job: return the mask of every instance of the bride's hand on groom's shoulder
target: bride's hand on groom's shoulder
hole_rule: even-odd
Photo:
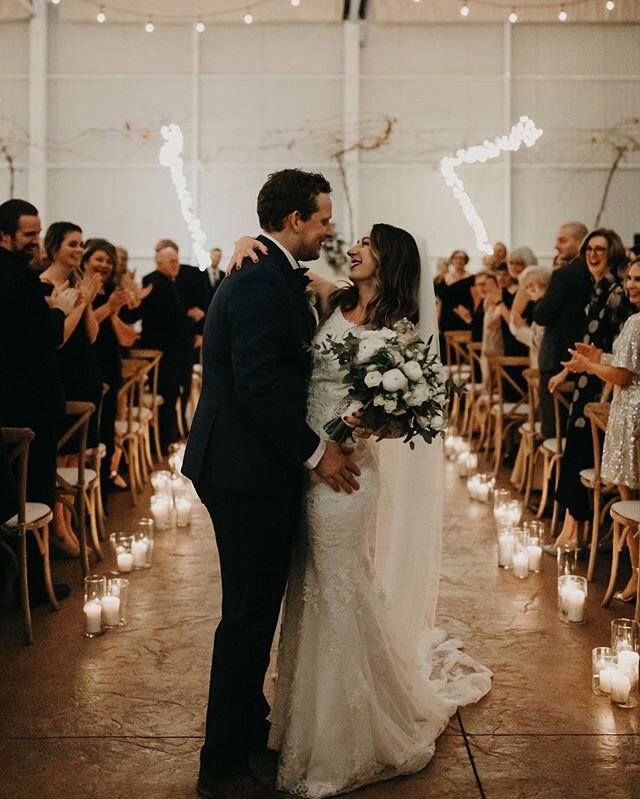
[[[249,256],[253,263],[258,263],[259,257],[258,252],[268,256],[269,251],[267,246],[258,240],[250,236],[243,236],[235,242],[235,248],[229,263],[226,269],[226,274],[229,275],[234,267],[238,270],[241,268],[243,260]]]
[[[359,483],[355,477],[361,473],[357,464],[344,453],[339,445],[332,441],[327,441],[325,451],[320,461],[316,467],[315,472],[336,492],[344,491],[349,494],[359,489]]]

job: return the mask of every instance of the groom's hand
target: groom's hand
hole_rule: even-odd
[[[341,449],[339,445],[331,441],[327,441],[325,452],[315,470],[324,481],[336,492],[344,491],[349,494],[360,488],[356,479],[356,475],[360,475],[360,469]]]

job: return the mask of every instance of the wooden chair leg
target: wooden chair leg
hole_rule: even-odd
[[[587,575],[587,581],[592,582],[595,568],[599,538],[600,522],[600,504],[601,494],[597,485],[594,490],[593,509],[591,536],[590,551]]]
[[[618,570],[620,553],[623,547],[626,537],[625,533],[627,528],[623,528],[622,533],[620,531],[621,524],[614,521],[613,532],[613,544],[611,570],[610,579],[602,604],[603,607],[608,607],[611,601],[615,588]]]
[[[27,559],[26,532],[22,532],[20,536],[20,580],[21,598],[25,643],[30,646],[33,642],[32,620],[29,599],[28,578]]]
[[[99,560],[103,560],[103,555],[101,547],[97,520],[98,512],[97,510],[96,485],[89,490],[89,493],[86,499],[89,516],[91,538],[93,547]]]
[[[536,516],[537,519],[541,519],[545,510],[547,502],[549,490],[549,482],[551,475],[549,467],[549,459],[545,453],[545,451],[542,452],[543,460],[543,468],[542,491],[539,507]]]
[[[524,502],[524,507],[528,508],[529,506],[535,473],[536,466],[539,452],[535,448],[535,439],[532,443],[532,450],[530,458],[530,465],[528,470]]]
[[[154,412],[153,431],[153,439],[154,447],[156,458],[155,462],[160,463],[162,462],[163,458],[160,439],[159,422],[157,410]]]
[[[42,528],[41,537],[38,537],[38,542],[43,559],[43,574],[46,588],[50,604],[53,610],[57,611],[60,607],[54,591],[51,573],[50,562],[49,523]]]
[[[82,487],[76,487],[76,496],[74,506],[80,550],[82,571],[85,578],[89,573],[89,561],[86,531],[86,518],[85,493]]]
[[[182,404],[181,397],[178,397],[176,401],[175,409],[177,425],[179,435],[182,440],[186,437],[182,418]]]

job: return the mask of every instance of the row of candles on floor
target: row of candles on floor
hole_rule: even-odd
[[[493,512],[497,530],[499,567],[510,570],[517,579],[525,579],[530,572],[538,573],[541,569],[545,528],[543,523],[536,520],[520,523],[523,511],[522,502],[511,498],[510,490],[496,489],[493,474],[477,472],[478,459],[462,437],[449,433],[445,439],[445,456],[455,462],[459,476],[466,479],[470,498],[486,503],[493,502]],[[592,653],[592,689],[596,695],[608,695],[615,705],[629,708],[636,707],[640,657],[640,625],[631,619],[616,619],[611,622],[611,647],[596,647]],[[567,547],[556,550],[558,617],[567,624],[577,625],[585,623],[585,605],[588,592],[587,579],[577,573],[577,548]]]
[[[184,449],[184,444],[174,446],[169,458],[170,471],[152,472],[151,481],[154,492],[151,498],[151,513],[153,518],[140,518],[133,532],[112,532],[109,537],[113,562],[111,569],[111,578],[94,575],[85,578],[85,635],[90,638],[101,634],[107,629],[123,626],[126,622],[126,609],[129,581],[119,575],[151,568],[154,545],[154,530],[164,531],[174,527],[185,528],[190,525],[193,502],[196,495],[190,481],[180,475]]]

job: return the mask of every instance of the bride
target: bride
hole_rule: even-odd
[[[269,747],[280,752],[277,788],[297,796],[318,799],[353,790],[359,786],[419,771],[433,758],[436,740],[459,705],[475,702],[490,690],[492,673],[459,650],[460,641],[448,641],[434,626],[439,571],[442,503],[442,442],[426,445],[420,438],[414,451],[399,441],[387,440],[377,443],[356,434],[353,456],[361,470],[359,492],[335,494],[324,482],[310,481],[306,492],[304,532],[293,552],[279,645],[275,702],[272,708]],[[435,300],[424,245],[402,229],[378,223],[349,250],[351,285],[340,287],[309,272],[310,285],[322,319],[314,338],[315,350],[307,407],[307,423],[323,438],[325,423],[332,419],[347,392],[337,360],[320,353],[320,346],[330,338],[337,341],[355,329],[388,327],[405,317],[419,321],[422,339],[437,342]],[[266,247],[248,236],[238,242],[232,263],[240,263],[243,256]]]

